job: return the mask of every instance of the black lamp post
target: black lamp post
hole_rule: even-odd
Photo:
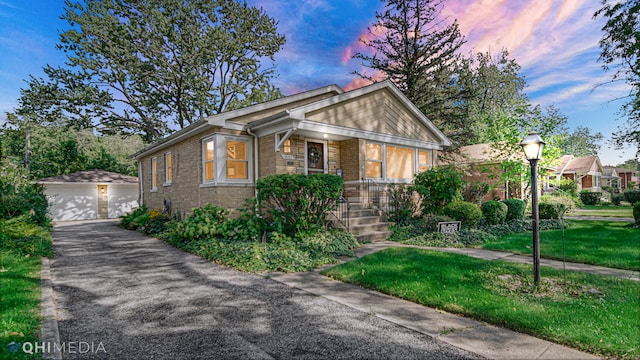
[[[531,171],[532,211],[533,254],[534,280],[534,286],[538,287],[540,280],[540,261],[539,226],[538,190],[537,185],[537,168],[538,160],[542,159],[542,154],[545,144],[541,137],[534,131],[532,131],[524,139],[521,144],[526,156],[530,163]]]

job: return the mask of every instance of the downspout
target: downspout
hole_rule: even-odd
[[[143,204],[144,199],[143,196],[143,176],[141,162],[138,158],[137,163],[138,167],[139,187],[139,200],[138,198],[139,203],[139,207],[141,207]]]
[[[257,181],[259,173],[258,172],[258,136],[247,126],[246,130],[248,134],[250,134],[254,139],[254,144],[253,148],[254,152],[254,196],[256,199],[256,203],[257,201],[258,196],[257,185]],[[257,207],[257,202],[256,205]]]

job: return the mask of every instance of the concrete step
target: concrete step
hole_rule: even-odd
[[[390,226],[394,223],[386,222],[379,222],[368,224],[359,225],[355,225],[350,222],[350,231],[353,233],[361,233],[377,231],[388,231]]]
[[[384,217],[380,216],[365,216],[361,217],[350,217],[349,222],[350,220],[350,225],[355,226],[361,225],[372,224],[383,222],[384,224]],[[392,224],[394,223],[390,223],[388,224]]]
[[[380,214],[378,210],[374,209],[353,209],[353,207],[350,211],[350,218],[358,218],[365,217],[380,216]]]
[[[372,232],[361,233],[357,235],[356,236],[357,240],[362,243],[370,243],[375,242],[386,241],[392,233],[392,231],[370,231]]]

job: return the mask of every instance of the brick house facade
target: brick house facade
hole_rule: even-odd
[[[304,174],[321,173],[341,173],[346,185],[368,179],[381,183],[411,182],[414,174],[435,164],[437,152],[450,144],[450,140],[438,129],[389,80],[347,92],[334,85],[223,113],[198,121],[132,155],[138,162],[141,200],[148,208],[165,208],[183,214],[209,203],[231,209],[242,207],[247,199],[255,196],[255,179],[273,174],[292,173]]]

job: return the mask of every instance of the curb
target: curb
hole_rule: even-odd
[[[60,344],[60,340],[58,324],[56,313],[53,287],[52,286],[49,258],[43,256],[41,263],[41,313],[42,319],[41,338],[41,342],[46,343]],[[62,359],[61,353],[57,351],[51,352],[42,352],[43,359],[60,360]]]

